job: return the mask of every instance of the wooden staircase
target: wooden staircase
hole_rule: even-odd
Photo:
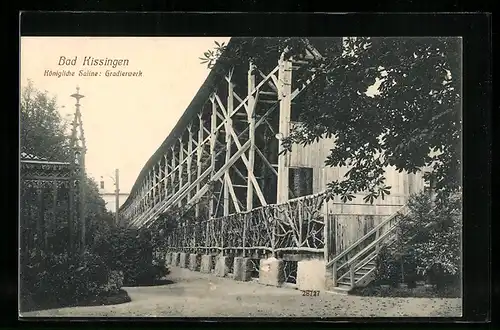
[[[405,205],[393,214],[385,219],[365,235],[346,249],[337,255],[326,265],[327,271],[332,280],[331,287],[329,292],[340,294],[347,294],[356,287],[364,287],[370,283],[375,277],[376,265],[376,259],[381,247],[389,245],[395,241],[396,237],[396,233],[395,229],[402,216],[408,213],[408,207]]]

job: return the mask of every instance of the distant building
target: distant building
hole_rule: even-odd
[[[102,197],[106,204],[106,209],[114,213],[116,211],[116,207],[115,186],[113,180],[110,178],[101,177],[99,183],[99,193],[101,197]],[[119,198],[119,207],[125,202],[129,195],[129,193],[120,191]]]

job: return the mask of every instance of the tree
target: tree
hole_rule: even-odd
[[[65,160],[69,159],[69,138],[65,133],[68,123],[63,120],[58,112],[57,101],[55,97],[49,97],[48,93],[40,91],[33,85],[32,81],[28,81],[28,85],[22,88],[20,103],[20,147],[21,151],[36,156],[53,160]]]
[[[52,161],[69,161],[71,153],[70,150],[69,137],[66,133],[68,123],[63,120],[58,111],[57,98],[49,96],[47,91],[42,92],[35,87],[31,80],[22,90],[21,94],[20,125],[20,141],[21,151]],[[97,185],[93,179],[87,177],[85,182],[86,200],[86,222],[88,234],[87,237],[91,240],[93,233],[97,230],[104,230],[112,224],[109,213],[105,208],[105,202],[99,194]]]
[[[380,38],[358,37],[343,39],[341,43],[327,39],[311,40],[323,56],[300,70],[316,69],[317,76],[302,96],[308,107],[299,117],[301,123],[281,142],[286,152],[290,151],[293,144],[309,145],[323,138],[334,138],[335,142],[325,162],[327,166],[348,166],[350,169],[342,180],[332,182],[328,185],[330,196],[340,195],[344,201],[354,198],[354,193],[363,191],[367,193],[364,201],[372,202],[377,198],[389,194],[391,188],[385,184],[384,169],[392,165],[399,171],[415,173],[426,167],[432,168],[432,174],[425,174],[424,179],[429,181],[432,175],[439,198],[461,189],[461,111],[460,107],[461,79],[461,46],[459,38]],[[215,51],[207,52],[202,62],[212,65],[216,61],[234,65],[250,59],[256,63],[264,61],[264,57],[272,52],[276,58],[282,51],[288,57],[301,58],[310,44],[307,40],[296,38],[266,39],[260,43],[259,38],[247,38],[234,48],[216,44]]]

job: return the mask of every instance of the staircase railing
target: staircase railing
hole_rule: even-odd
[[[325,267],[332,268],[333,286],[337,286],[338,282],[349,277],[349,284],[351,288],[355,286],[355,272],[374,259],[378,253],[382,245],[389,243],[395,237],[394,232],[397,223],[400,221],[401,217],[409,212],[408,206],[406,204],[390,216],[385,219],[366,234],[332,259]]]

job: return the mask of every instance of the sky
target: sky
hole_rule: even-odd
[[[85,97],[80,100],[83,124],[87,146],[86,167],[88,174],[97,181],[101,181],[101,175],[107,183],[117,167],[120,172],[120,192],[129,192],[133,185],[141,169],[171,131],[204,81],[209,72],[205,65],[200,63],[200,58],[204,52],[214,46],[214,41],[228,43],[229,37],[129,37],[125,38],[109,37],[21,37],[21,87],[25,86],[30,78],[36,88],[57,97],[60,112],[63,118],[70,119],[75,109],[75,100],[69,96],[76,92],[77,85]],[[119,59],[128,60],[128,66],[117,67],[93,66],[83,66],[84,57]],[[134,72],[141,71],[143,76],[106,77],[105,70]],[[73,71],[75,76],[44,76],[45,70],[58,71]],[[82,69],[100,72],[100,76],[77,76]],[[76,65],[59,65],[61,57],[72,60],[76,57]]]

